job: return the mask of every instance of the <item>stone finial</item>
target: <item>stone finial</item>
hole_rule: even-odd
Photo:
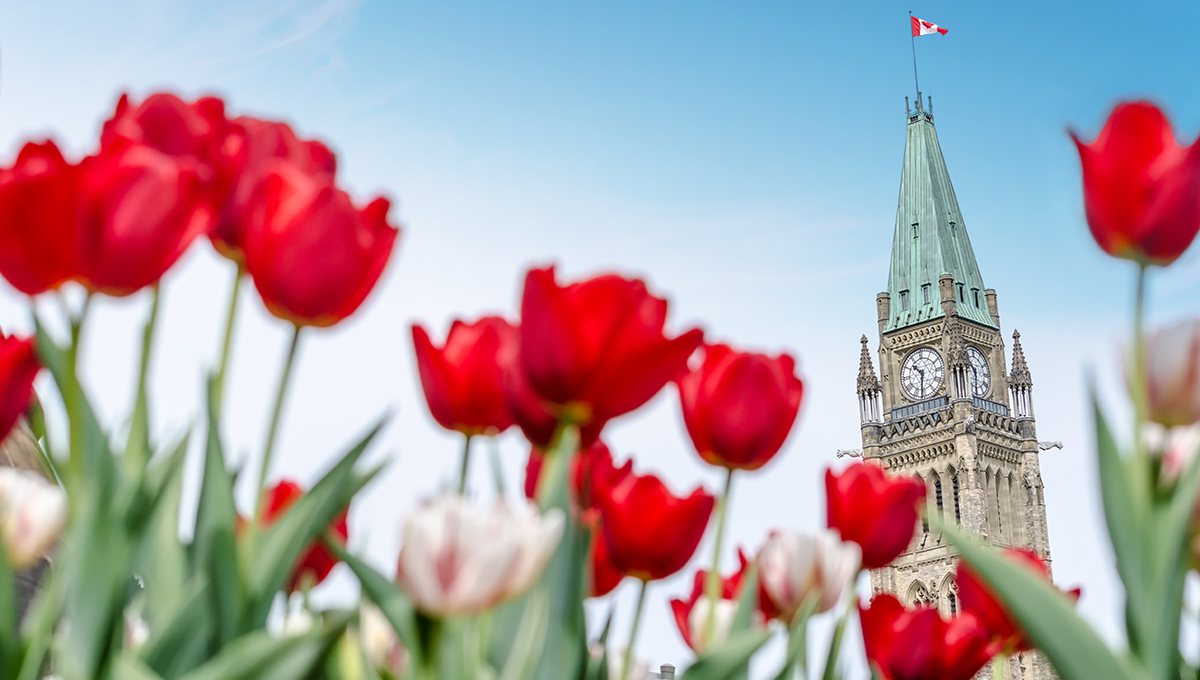
[[[1027,365],[1019,339],[1020,335],[1018,331],[1014,330],[1013,337],[1013,351],[1012,366],[1009,378],[1009,384],[1013,387],[1032,387],[1032,381],[1031,374]]]
[[[963,335],[961,324],[956,313],[951,313],[947,318],[944,331],[947,337],[947,364],[950,369],[970,367],[969,357],[966,350],[966,345]]]
[[[861,338],[861,347],[860,368],[857,380],[857,393],[861,395],[868,394],[880,391],[880,383],[874,371],[872,361],[868,347],[868,337],[864,334]]]

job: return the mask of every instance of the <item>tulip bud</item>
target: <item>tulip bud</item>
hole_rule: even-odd
[[[1144,341],[1146,406],[1148,419],[1167,427],[1189,425],[1200,422],[1200,319],[1194,319],[1159,329],[1147,334]]]
[[[785,353],[777,357],[735,351],[726,345],[706,346],[703,364],[677,380],[686,428],[701,458],[710,464],[731,469],[755,470],[769,462],[780,450],[793,426],[801,403],[803,384],[795,374],[795,360]]]
[[[813,535],[801,535],[788,532],[773,532],[759,553],[760,579],[781,621],[789,625],[806,598],[817,597],[816,613],[824,612],[833,608],[858,574],[861,563],[861,550],[857,544],[841,541],[835,531],[825,530]]]
[[[408,661],[408,656],[393,627],[378,607],[372,604],[363,604],[360,613],[361,639],[367,660],[373,668],[390,676],[399,676],[405,671]]]
[[[4,467],[0,469],[0,535],[10,564],[18,570],[27,568],[35,564],[58,539],[66,523],[67,501],[65,493],[57,486],[48,483],[38,475],[31,472]]]
[[[1179,257],[1191,244],[1200,226],[1200,142],[1184,147],[1176,142],[1170,123],[1160,109],[1147,102],[1122,103],[1114,108],[1100,133],[1092,143],[1085,144],[1072,132],[1081,160],[1087,221],[1095,241],[1108,254],[1146,264],[1166,266]]]
[[[468,435],[499,434],[514,424],[505,401],[502,370],[498,357],[505,343],[516,342],[517,331],[502,317],[488,316],[471,323],[454,320],[442,348],[435,347],[423,326],[412,325],[413,342],[421,383],[431,414],[441,427]]]
[[[919,478],[890,475],[876,464],[861,462],[849,466],[839,474],[826,470],[827,519],[829,528],[838,530],[843,539],[857,543],[862,549],[863,568],[874,569],[885,566],[902,553],[912,539],[920,512],[924,509],[925,485]]]
[[[440,617],[477,614],[524,592],[539,579],[561,538],[564,519],[561,510],[553,509],[544,515],[539,514],[537,506],[523,499],[513,503],[500,503],[489,509],[472,504],[457,496],[441,496],[424,504],[406,518],[397,575],[418,607],[427,614]]]

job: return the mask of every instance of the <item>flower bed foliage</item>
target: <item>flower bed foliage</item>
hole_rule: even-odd
[[[0,680],[123,678],[176,679],[644,680],[648,671],[632,654],[648,587],[688,567],[706,531],[714,534],[710,566],[719,563],[734,476],[747,478],[778,454],[795,423],[804,391],[793,360],[706,342],[700,329],[666,334],[668,303],[639,280],[612,273],[563,283],[552,266],[527,272],[517,320],[494,316],[453,323],[440,346],[421,325],[411,329],[421,383],[433,419],[464,437],[458,491],[431,495],[405,519],[396,565],[372,565],[347,551],[347,508],[379,471],[360,464],[382,421],[331,461],[327,473],[309,489],[275,475],[274,447],[297,346],[306,328],[335,325],[358,309],[387,265],[399,235],[382,197],[361,207],[337,185],[335,156],[322,143],[299,139],[286,124],[228,115],[222,100],[155,94],[136,104],[122,96],[92,155],[72,163],[49,141],[27,144],[0,176],[0,275],[24,295],[58,297],[70,334],[55,338],[31,303],[36,337],[0,339],[0,434],[22,428],[29,413],[47,474],[0,470]],[[862,603],[854,588],[862,570],[885,566],[906,549],[924,513],[924,486],[866,461],[826,474],[827,529],[811,536],[778,529],[732,574],[696,568],[691,590],[670,602],[680,634],[696,656],[681,673],[688,680],[732,680],[747,677],[749,661],[773,635],[788,640],[771,677],[840,677],[844,629],[860,624],[871,671],[883,680],[966,680],[990,662],[1003,674],[1007,656],[1037,647],[1065,679],[1175,680],[1197,674],[1180,660],[1179,635],[1184,575],[1191,566],[1200,464],[1192,425],[1200,419],[1200,321],[1142,335],[1142,301],[1148,268],[1169,265],[1190,245],[1200,227],[1200,145],[1179,146],[1159,109],[1138,103],[1118,106],[1094,143],[1079,143],[1089,226],[1103,250],[1139,265],[1129,385],[1136,415],[1131,443],[1119,447],[1096,407],[1097,457],[1108,526],[1126,597],[1127,649],[1110,649],[1073,610],[1074,593],[1058,592],[1038,556],[1020,550],[997,552],[951,526],[940,527],[964,556],[957,575],[962,611],[951,619],[884,594]],[[163,275],[195,241],[205,238],[230,262],[233,286],[220,364],[207,376],[207,408],[194,433],[177,441],[152,441],[146,387]],[[269,311],[293,328],[260,458],[255,507],[238,509],[222,436],[222,404],[239,284],[248,276]],[[125,296],[151,288],[131,425],[124,437],[104,430],[76,373],[80,339],[93,295]],[[663,389],[677,389],[688,434],[700,459],[726,472],[720,494],[699,488],[680,494],[627,459],[620,465],[602,437],[607,422],[636,410]],[[516,426],[531,444],[523,495],[481,505],[466,489],[473,442]],[[628,577],[640,590],[628,642],[609,640],[610,621],[589,629],[583,601],[606,596]],[[203,439],[204,460],[194,526],[180,534],[182,462],[191,435]],[[307,599],[340,561],[362,585],[360,605],[318,610]],[[49,371],[67,409],[64,428],[43,428],[31,385],[40,370]],[[22,616],[14,596],[14,575],[50,553],[52,566],[32,607]],[[813,654],[806,636],[811,617],[838,616],[830,647]],[[1147,444],[1150,421],[1166,433]]]

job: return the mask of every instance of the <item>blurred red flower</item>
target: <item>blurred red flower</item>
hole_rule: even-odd
[[[866,656],[878,671],[882,680],[967,680],[973,677],[998,650],[989,632],[972,614],[964,613],[946,622],[933,607],[907,609],[891,594],[876,595],[868,608],[858,607]]]
[[[692,557],[706,529],[714,504],[714,497],[699,486],[686,498],[675,497],[655,475],[640,476],[631,473],[624,477],[601,500],[601,530],[614,566],[625,574],[646,581],[665,578],[681,570]]]
[[[600,423],[638,408],[655,395],[671,379],[685,369],[687,359],[703,340],[701,330],[693,329],[676,338],[667,338],[663,333],[668,302],[650,294],[643,281],[608,274],[560,287],[553,267],[528,271],[521,306],[520,360],[530,386],[551,409],[557,420],[582,425]]]
[[[339,561],[322,542],[320,538],[316,538],[302,551],[293,568],[284,587],[289,593],[304,585],[306,579],[310,579],[309,585],[314,586],[323,582]],[[262,521],[264,527],[271,525],[305,494],[304,489],[292,480],[284,479],[264,492]],[[348,538],[348,526],[347,522],[348,508],[342,510],[328,527],[328,532],[344,546]]]
[[[795,421],[801,403],[803,384],[795,374],[795,360],[785,353],[775,358],[760,354],[738,352],[725,345],[706,346],[702,365],[677,380],[686,427],[699,455],[710,464],[731,469],[755,470],[769,462],[781,448]]]
[[[116,296],[125,296],[156,283],[183,254],[198,235],[207,232],[211,224],[212,210],[195,163],[181,161],[146,145],[116,141],[82,162],[82,219],[80,241],[80,263],[77,278],[90,290]]]
[[[243,262],[242,242],[249,211],[255,194],[268,174],[274,161],[284,160],[303,172],[332,178],[336,171],[336,156],[320,141],[300,140],[287,123],[261,120],[250,117],[240,117],[229,121],[222,150],[225,173],[229,179],[211,236],[212,243],[218,252],[236,262]]]
[[[997,638],[1004,653],[1011,654],[1031,650],[1033,646],[1020,624],[1016,622],[1003,602],[971,567],[964,560],[960,560],[956,568],[955,581],[957,585],[962,611],[974,615],[989,632]],[[1000,553],[1004,557],[1027,568],[1034,573],[1049,582],[1050,576],[1047,565],[1035,552],[1026,549],[1010,548]],[[1077,601],[1082,589],[1076,588],[1063,593],[1073,601]]]
[[[1108,254],[1146,264],[1169,265],[1187,249],[1200,229],[1200,142],[1184,148],[1176,142],[1170,123],[1160,109],[1147,101],[1116,105],[1096,139],[1087,145],[1072,131],[1082,164],[1085,206],[1089,227],[1098,245]]]
[[[831,469],[826,471],[827,526],[839,531],[843,540],[852,541],[862,546],[862,567],[869,569],[876,569],[885,566],[903,552],[915,532],[917,520],[924,504],[925,486],[919,479],[889,475],[879,466],[859,461],[836,475]]]
[[[310,174],[292,164],[276,161],[254,200],[243,243],[246,266],[265,305],[275,316],[299,325],[324,327],[336,324],[354,312],[375,286],[392,252],[399,230],[387,222],[389,200],[378,197],[361,210],[353,205],[349,196],[335,187],[331,176]]]
[[[34,393],[33,382],[41,366],[37,353],[35,340],[31,338],[21,338],[0,335],[0,440],[4,439],[18,420],[28,409]]]
[[[16,289],[28,295],[35,295],[58,287],[77,273],[79,246],[79,167],[66,162],[53,140],[42,143],[26,143],[11,168],[0,170],[0,274]]]
[[[488,316],[471,323],[454,320],[442,348],[435,347],[424,328],[414,324],[412,330],[416,361],[426,401],[434,418],[442,427],[468,435],[499,434],[514,424],[504,399],[502,370],[497,356],[505,342],[512,341],[516,331],[507,321],[500,317]]]

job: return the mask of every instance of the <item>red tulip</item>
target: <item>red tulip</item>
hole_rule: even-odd
[[[1186,250],[1200,229],[1200,142],[1186,147],[1177,144],[1168,119],[1155,105],[1145,102],[1116,105],[1096,140],[1086,145],[1072,132],[1082,163],[1085,205],[1090,230],[1100,247],[1110,255],[1133,260],[1143,264],[1168,265]]]
[[[115,142],[97,155],[85,159],[81,165],[83,180],[79,280],[91,290],[124,297],[156,282],[185,252],[196,236],[207,231],[211,223],[212,210],[194,164],[181,162],[148,146]]]
[[[522,366],[518,341],[503,349],[499,357],[502,366],[505,401],[510,414],[528,441],[537,449],[548,450],[555,444],[554,439],[559,430],[558,418],[549,411],[547,404],[532,390]],[[587,448],[597,441],[606,421],[594,420],[580,427],[580,448]]]
[[[964,613],[947,621],[941,618],[936,609],[928,607],[907,609],[891,594],[884,593],[875,597],[868,608],[858,607],[866,656],[879,672],[882,680],[967,680],[973,677],[997,651],[988,632],[972,614]]]
[[[641,476],[630,474],[620,481],[601,500],[602,533],[614,566],[625,574],[646,581],[664,578],[677,572],[685,566],[694,553],[704,533],[714,506],[714,498],[702,488],[696,488],[686,499],[673,496],[663,482],[653,475]]]
[[[79,168],[66,162],[53,140],[40,144],[28,143],[23,147],[12,167],[0,171],[0,273],[16,289],[28,295],[35,295],[57,287],[74,276],[78,265],[79,183]]]
[[[626,477],[632,475],[632,460],[627,460],[620,468],[616,468],[610,449],[601,441],[597,440],[591,446],[576,453],[570,461],[568,473],[576,506],[585,513],[598,508],[602,498],[610,494],[613,487]],[[536,498],[536,491],[545,454],[534,446],[530,452],[526,469],[525,488],[526,496],[531,499]]]
[[[769,462],[781,448],[796,420],[804,386],[794,373],[795,361],[786,353],[774,358],[759,354],[736,352],[726,345],[707,346],[702,366],[677,379],[685,424],[698,453],[707,463],[731,469],[755,470]]]
[[[333,177],[336,171],[336,157],[325,145],[317,141],[300,140],[286,123],[260,120],[248,117],[240,117],[230,121],[222,150],[230,185],[226,191],[211,238],[213,244],[219,253],[236,262],[243,262],[242,242],[249,211],[255,192],[266,178],[274,161],[282,160],[309,174]]]
[[[958,586],[959,599],[963,612],[973,614],[989,632],[999,640],[1001,649],[1009,655],[1034,648],[1021,625],[1014,619],[1006,606],[985,581],[964,561],[960,560],[957,565],[955,579]],[[1025,567],[1046,581],[1050,581],[1049,570],[1045,563],[1035,552],[1026,549],[1008,548],[1001,553],[1004,557]],[[1073,601],[1077,601],[1082,591],[1078,587],[1064,594]]]
[[[902,553],[912,539],[919,514],[924,506],[925,486],[919,479],[887,475],[880,466],[861,462],[853,464],[836,476],[831,469],[826,471],[827,519],[829,528],[838,530],[843,540],[856,542],[863,548],[862,567],[869,569],[876,569],[885,566]]]
[[[514,424],[504,399],[502,371],[497,356],[503,343],[515,341],[515,330],[504,318],[489,316],[469,324],[454,320],[442,348],[435,347],[423,327],[416,325],[412,326],[413,340],[418,368],[427,403],[434,418],[443,427],[470,436],[480,434],[498,434]]]
[[[26,412],[33,397],[33,382],[40,368],[35,341],[31,338],[6,337],[0,334],[0,441],[6,437],[20,417]]]
[[[243,244],[247,268],[267,308],[277,317],[307,326],[332,326],[356,311],[374,287],[389,258],[400,231],[387,222],[388,199],[377,198],[361,210],[354,207],[348,195],[333,185],[332,177],[312,175],[290,164],[276,161],[254,201]]]
[[[227,178],[221,176],[223,146],[227,126],[223,101],[215,97],[203,97],[190,104],[171,93],[158,93],[150,96],[136,106],[130,104],[128,95],[121,95],[112,117],[104,123],[101,135],[101,148],[124,147],[130,144],[147,146],[177,161],[187,169],[195,173],[208,192],[208,199],[213,200]]]
[[[702,332],[696,328],[670,340],[663,334],[668,302],[649,293],[644,282],[609,274],[560,287],[553,267],[528,271],[521,305],[521,361],[531,387],[551,408],[557,419],[581,425],[604,421],[636,409],[655,395],[668,381],[683,370],[690,355],[702,341]]]
[[[322,542],[320,538],[315,538],[303,551],[294,566],[285,587],[288,592],[293,592],[307,581],[310,586],[314,586],[324,581],[339,561]],[[264,492],[264,500],[262,520],[264,526],[270,526],[304,495],[304,491],[296,482],[284,479]],[[347,509],[343,509],[328,527],[328,532],[344,546],[348,538]]]
[[[705,634],[713,605],[705,593],[707,574],[706,570],[697,570],[694,575],[691,593],[687,600],[671,599],[670,605],[678,629],[686,645],[699,655],[716,644],[721,644],[728,638],[737,610],[741,579],[745,566],[742,570],[732,576],[721,578],[721,598],[715,605],[716,611],[711,616],[713,623],[711,639]]]

